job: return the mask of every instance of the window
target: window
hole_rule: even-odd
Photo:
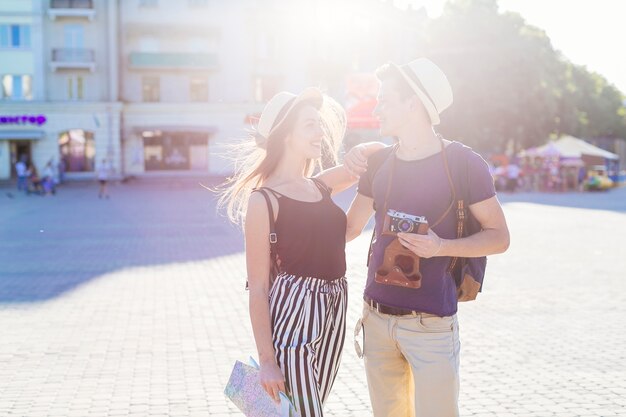
[[[94,171],[95,145],[93,132],[77,129],[73,129],[60,134],[58,141],[61,158],[64,161],[67,172],[87,172]]]
[[[159,77],[155,76],[144,76],[142,79],[142,96],[144,102],[156,102],[160,101],[160,92]]]
[[[158,0],[139,0],[139,6],[142,7],[157,7],[158,5]]]
[[[0,25],[0,48],[31,48],[31,40],[30,25]]]
[[[84,48],[84,29],[82,25],[73,24],[69,24],[64,26],[64,39],[65,47],[69,49],[80,49]]]
[[[84,97],[84,82],[82,76],[69,76],[68,79],[68,99],[72,100],[75,99],[82,100]]]
[[[142,52],[159,52],[159,42],[156,38],[150,37],[142,37],[139,41],[139,50]]]
[[[279,92],[281,87],[282,81],[281,77],[277,76],[259,76],[254,79],[254,97],[257,102],[266,102],[277,93]]]
[[[187,42],[187,48],[188,52],[194,53],[198,53],[209,52],[208,45],[208,44],[205,39],[201,38],[193,37],[194,38],[189,38]]]
[[[163,170],[206,170],[208,167],[208,134],[199,132],[175,132],[145,131],[142,133],[144,145],[144,167],[146,171]]]
[[[192,77],[190,84],[190,101],[195,102],[208,102],[208,81],[207,77],[199,77]]]
[[[273,59],[275,52],[275,42],[274,38],[271,34],[267,33],[261,33],[257,38],[257,46],[256,51],[258,59],[264,60]]]
[[[26,100],[32,100],[32,77],[29,75],[4,75],[2,78],[2,95],[3,99]]]

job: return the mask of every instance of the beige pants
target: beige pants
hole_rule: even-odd
[[[357,326],[356,336],[362,322],[363,329],[364,347],[363,352],[371,402],[375,417],[459,417],[458,405],[459,383],[459,355],[460,347],[457,316],[443,317],[422,313],[404,316],[392,316],[379,313],[364,303],[363,315]]]

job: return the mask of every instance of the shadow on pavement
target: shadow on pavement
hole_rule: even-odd
[[[38,302],[51,299],[106,273],[130,267],[149,266],[206,260],[244,251],[242,236],[224,217],[216,214],[214,194],[199,185],[198,180],[187,179],[141,181],[113,185],[110,189],[111,199],[98,199],[96,183],[74,183],[60,187],[56,196],[26,196],[4,186],[0,191],[0,303]],[[212,180],[202,184],[215,185],[218,181]],[[12,192],[12,198],[6,197],[6,192]],[[182,276],[175,279],[186,279]]]
[[[211,186],[218,184],[220,179],[202,180],[180,178],[163,180],[140,180],[112,186],[110,200],[98,200],[96,183],[76,183],[62,186],[56,196],[41,197],[18,194],[5,186],[0,189],[0,303],[26,303],[50,300],[104,274],[131,267],[164,265],[168,264],[201,261],[243,252],[244,248],[241,232],[222,215],[216,214],[215,195],[201,186],[199,182]],[[602,193],[534,194],[500,194],[499,198],[505,204],[516,202],[626,212],[626,187]],[[346,211],[355,192],[355,186],[335,197],[338,204]],[[174,277],[183,281],[186,276]],[[12,192],[11,199],[5,195]]]

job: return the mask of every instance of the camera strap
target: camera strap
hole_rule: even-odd
[[[444,212],[433,224],[428,226],[432,229],[442,222],[456,204],[457,204],[457,210],[462,209],[464,204],[463,200],[457,200],[457,195],[456,191],[450,170],[443,136],[437,133],[437,137],[440,141],[442,157],[452,197],[450,203]],[[399,145],[397,143],[387,157],[391,158],[390,165],[391,163],[385,196],[384,200],[383,215],[387,214],[388,208],[388,201],[394,176],[396,155]],[[368,267],[373,249],[373,243],[376,237],[376,228],[374,228],[371,239],[368,254],[367,265]],[[461,237],[464,219],[459,216],[460,211],[457,211],[457,218],[458,220],[457,231]],[[456,263],[456,258],[453,258],[453,262]]]

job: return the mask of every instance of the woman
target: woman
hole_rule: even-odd
[[[321,416],[323,405],[328,396],[337,372],[344,339],[347,296],[345,253],[346,215],[331,199],[331,194],[347,188],[356,181],[356,175],[364,170],[367,156],[383,145],[377,143],[358,145],[346,157],[346,167],[340,165],[311,178],[312,173],[322,160],[333,162],[345,131],[345,114],[338,104],[315,88],[309,88],[298,96],[288,93],[279,93],[270,100],[263,111],[258,124],[256,139],[257,150],[250,153],[227,185],[220,201],[227,208],[231,220],[244,225],[249,292],[250,315],[260,363],[260,383],[277,402],[279,391],[288,393],[302,416]],[[269,277],[275,253],[279,271],[273,283]],[[270,236],[270,214],[275,222],[275,235]],[[274,253],[269,242],[276,236]]]

